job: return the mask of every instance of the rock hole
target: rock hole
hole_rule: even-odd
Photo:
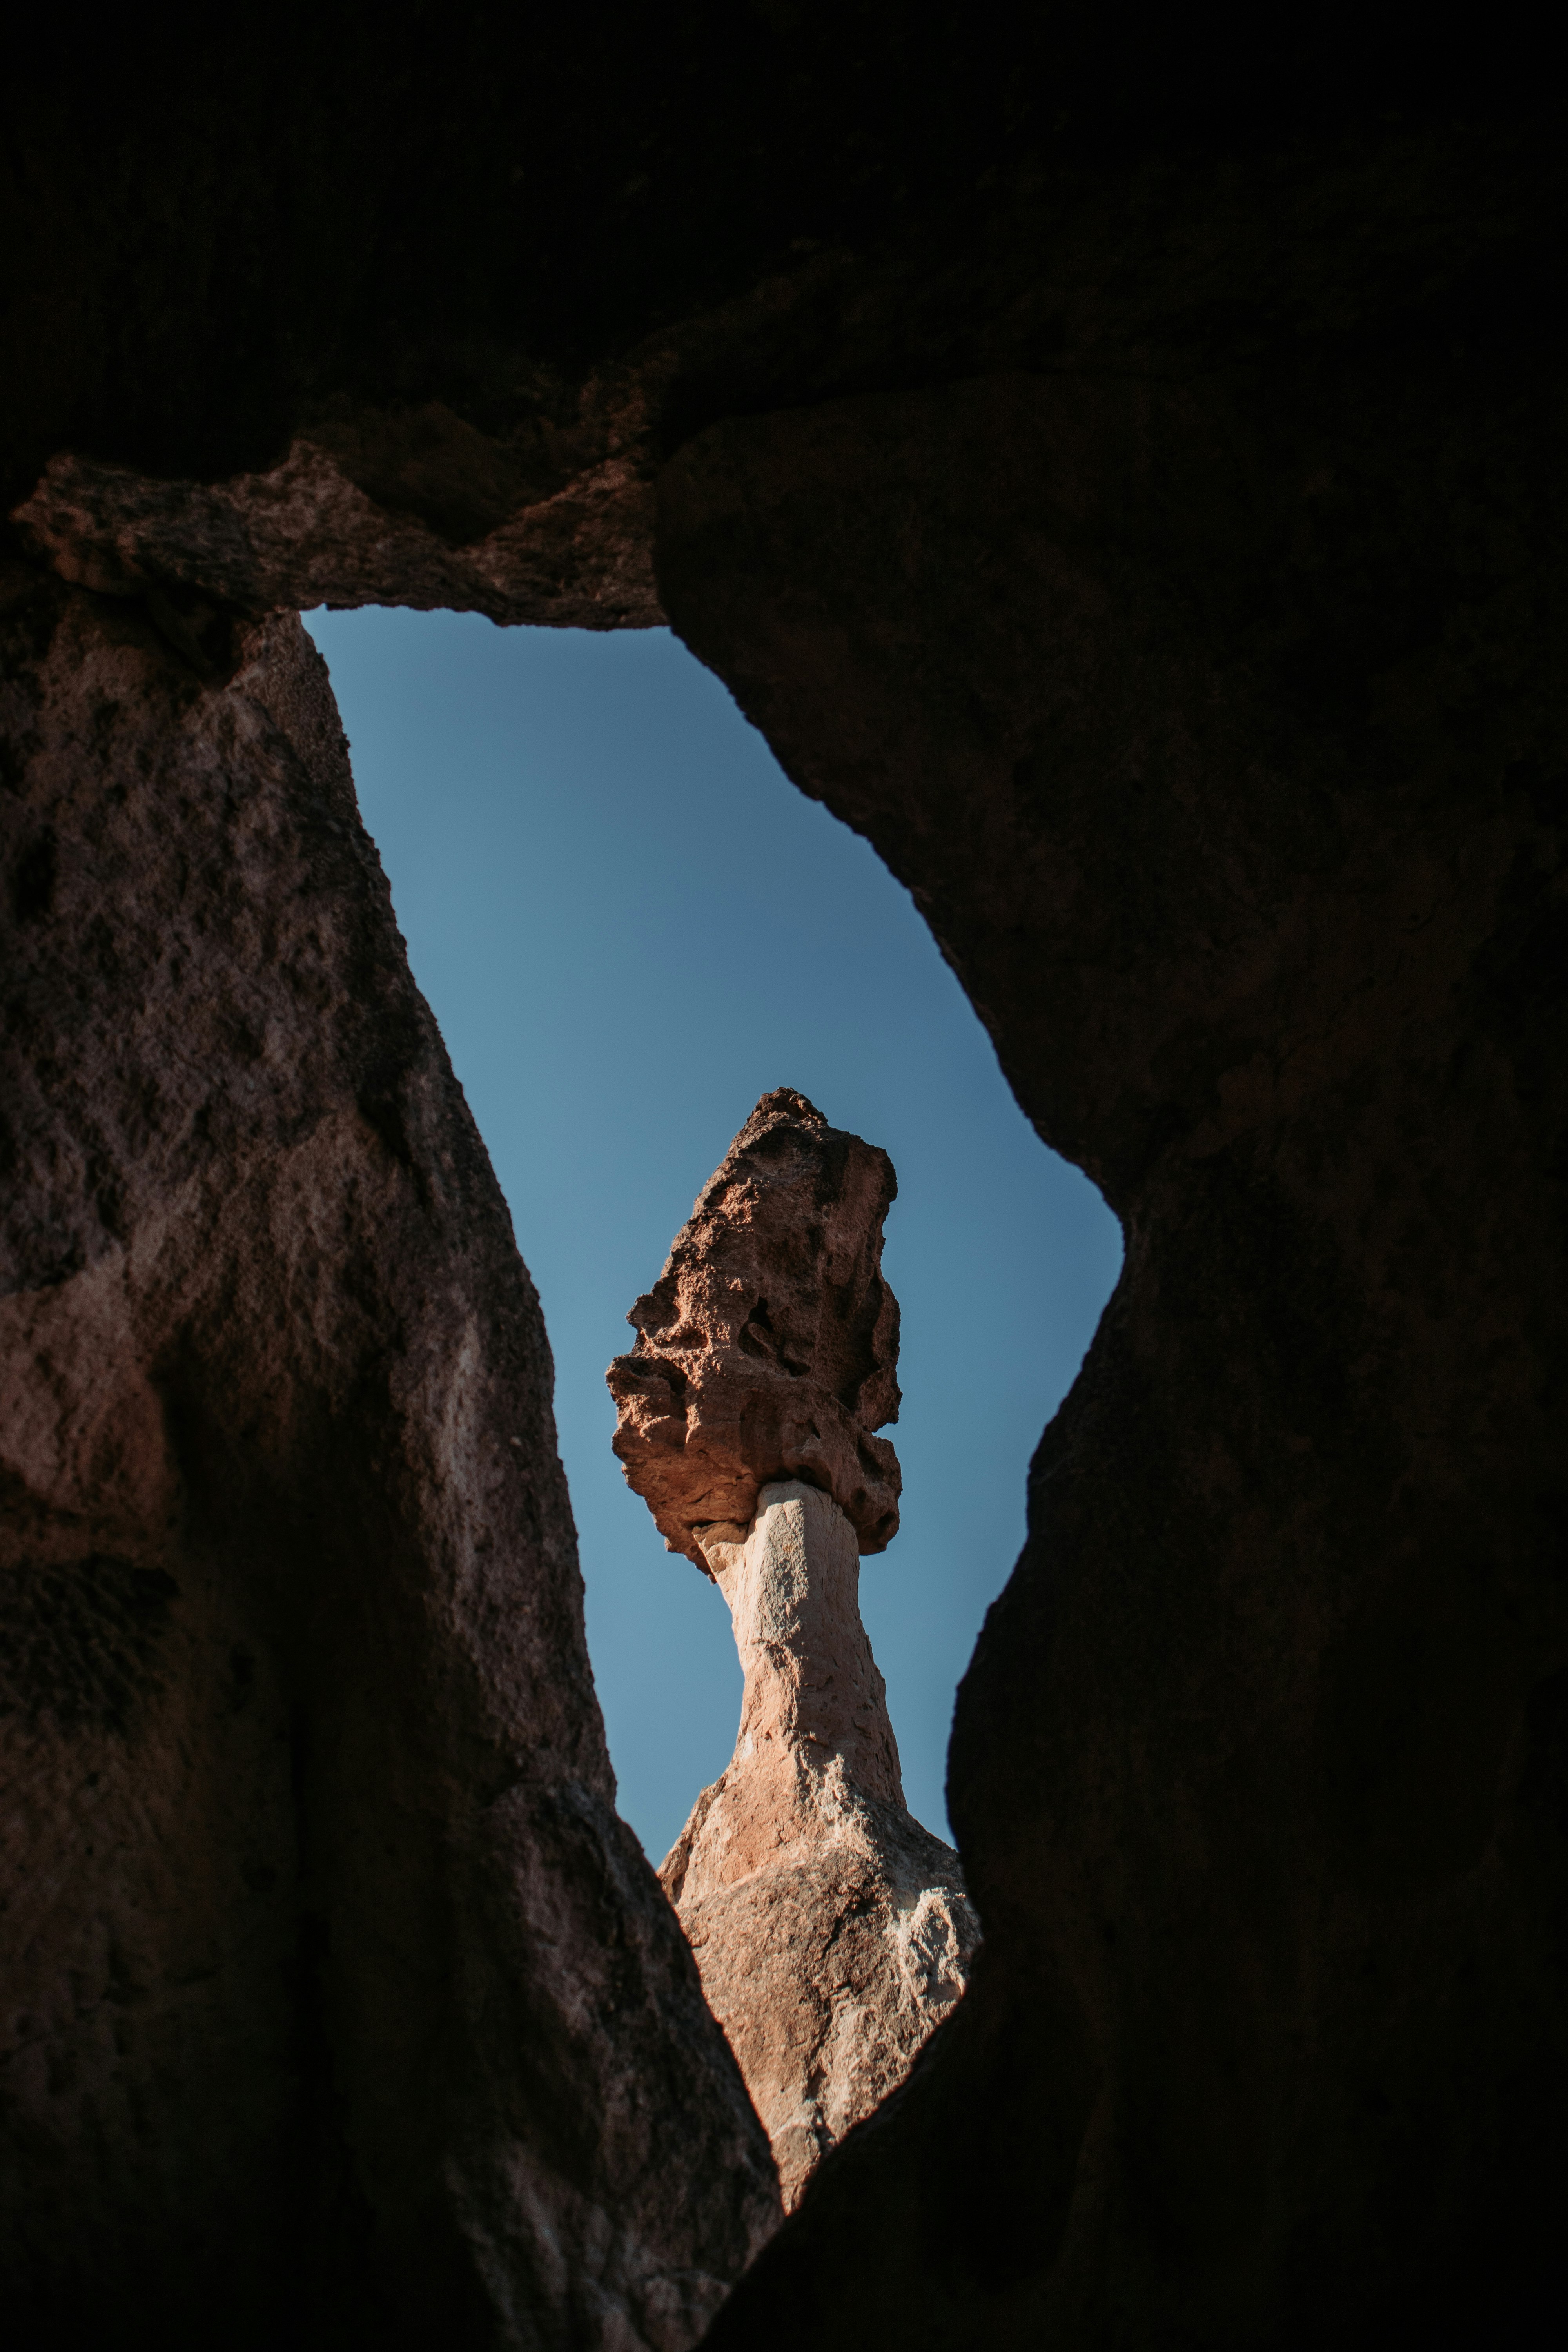
[[[942,1833],[946,1752],[954,1687],[1023,1541],[1026,1468],[1049,1413],[1070,1383],[1121,1266],[1120,1228],[1088,1180],[1044,1150],[1007,1090],[989,1040],[909,896],[866,843],[791,785],[724,690],[667,631],[501,630],[473,615],[368,610],[307,616],[337,691],[365,820],[387,870],[399,924],[510,1203],[519,1244],[542,1297],[554,1370],[554,1412],[579,1536],[590,1646],[624,1812],[657,1863],[733,1748],[741,1687],[724,1601],[686,1558],[669,1555],[612,1456],[604,1366],[627,1347],[626,1301],[656,1359],[668,1316],[656,1294],[637,1295],[760,1093],[787,1085],[892,1155],[900,1192],[887,1223],[887,1270],[903,1310],[903,1531],[863,1569],[862,1609],[889,1690],[910,1811]],[[744,1351],[779,1342],[775,1301],[746,1318]]]

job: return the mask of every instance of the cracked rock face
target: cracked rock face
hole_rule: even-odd
[[[796,1481],[764,1486],[752,1528],[710,1533],[706,1559],[730,1605],[745,1681],[736,1751],[723,1776],[702,1794],[660,1874],[696,1955],[706,1998],[725,2031],[772,2144],[786,2210],[796,2205],[820,2158],[900,2084],[925,2040],[961,1998],[980,1934],[955,1853],[908,1813],[883,1683],[859,1616],[858,1549],[848,1522],[827,1496]]]
[[[893,1446],[873,1433],[898,1417],[898,1306],[881,1274],[882,1223],[897,1188],[887,1154],[831,1126],[804,1096],[784,1087],[763,1097],[704,1190],[655,1287],[628,1314],[639,1335],[633,1351],[614,1360],[607,1376],[618,1416],[614,1445],[630,1485],[647,1502],[668,1546],[708,1570],[703,1530],[717,1523],[749,1526],[763,1483],[797,1476],[832,1495],[853,1528],[862,1553],[880,1552],[897,1531],[900,1477]]]

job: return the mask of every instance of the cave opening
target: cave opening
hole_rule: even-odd
[[[888,1224],[886,1266],[903,1309],[903,1528],[887,1555],[866,1562],[864,1615],[889,1690],[911,1811],[945,1834],[944,1772],[954,1686],[1023,1541],[1026,1470],[1041,1428],[1071,1382],[1121,1267],[1121,1228],[1090,1181],[1042,1144],[1016,1106],[984,1031],[909,895],[864,840],[792,785],[722,687],[668,630],[497,629],[482,616],[374,608],[306,615],[340,702],[363,817],[387,870],[399,927],[509,1200],[521,1252],[541,1292],[556,1370],[555,1412],[585,1575],[588,1638],[624,1813],[656,1864],[675,1841],[693,1798],[722,1769],[734,1737],[740,1678],[725,1607],[685,1559],[669,1557],[612,1455],[605,1365],[626,1343],[625,1311],[652,1280],[700,1186],[762,1090],[791,1084],[892,1155],[900,1192]]]

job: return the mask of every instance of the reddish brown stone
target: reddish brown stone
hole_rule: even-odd
[[[795,2208],[822,2156],[900,2083],[926,2037],[961,1997],[978,1932],[955,1854],[909,1815],[885,1691],[859,1613],[859,1557],[893,1531],[869,1512],[861,1470],[870,1445],[886,1463],[888,1514],[896,1513],[897,1463],[889,1444],[866,1435],[865,1421],[897,1409],[898,1307],[879,1271],[882,1222],[896,1188],[888,1156],[827,1124],[803,1096],[783,1088],[763,1097],[679,1235],[659,1285],[633,1309],[638,1349],[610,1368],[620,1416],[615,1446],[675,1549],[687,1549],[724,1591],[745,1677],[742,1716],[731,1765],[700,1797],[660,1874],[697,1956],[705,1993],[731,2043],[771,2140],[786,2210]],[[809,1482],[788,1475],[795,1461],[810,1465]]]
[[[619,1413],[614,1445],[630,1485],[647,1503],[668,1546],[707,1570],[698,1531],[714,1522],[750,1524],[760,1488],[772,1479],[800,1478],[833,1496],[855,1529],[862,1553],[880,1552],[897,1531],[900,1474],[892,1444],[873,1433],[898,1417],[898,1307],[881,1272],[882,1223],[897,1187],[887,1154],[829,1124],[802,1095],[784,1087],[763,1097],[702,1192],[654,1288],[627,1315],[639,1332],[635,1349],[612,1362],[607,1377]]]

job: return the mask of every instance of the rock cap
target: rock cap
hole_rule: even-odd
[[[647,1503],[668,1546],[709,1572],[699,1533],[719,1522],[749,1527],[763,1485],[794,1477],[830,1494],[850,1521],[862,1554],[882,1551],[897,1531],[901,1475],[893,1445],[874,1433],[898,1418],[899,1307],[881,1272],[882,1224],[898,1188],[887,1153],[831,1125],[805,1097],[786,1087],[763,1095],[697,1202],[652,1291],[637,1300],[626,1318],[639,1334],[633,1350],[614,1360],[606,1377],[618,1413],[614,1446],[630,1485]]]

